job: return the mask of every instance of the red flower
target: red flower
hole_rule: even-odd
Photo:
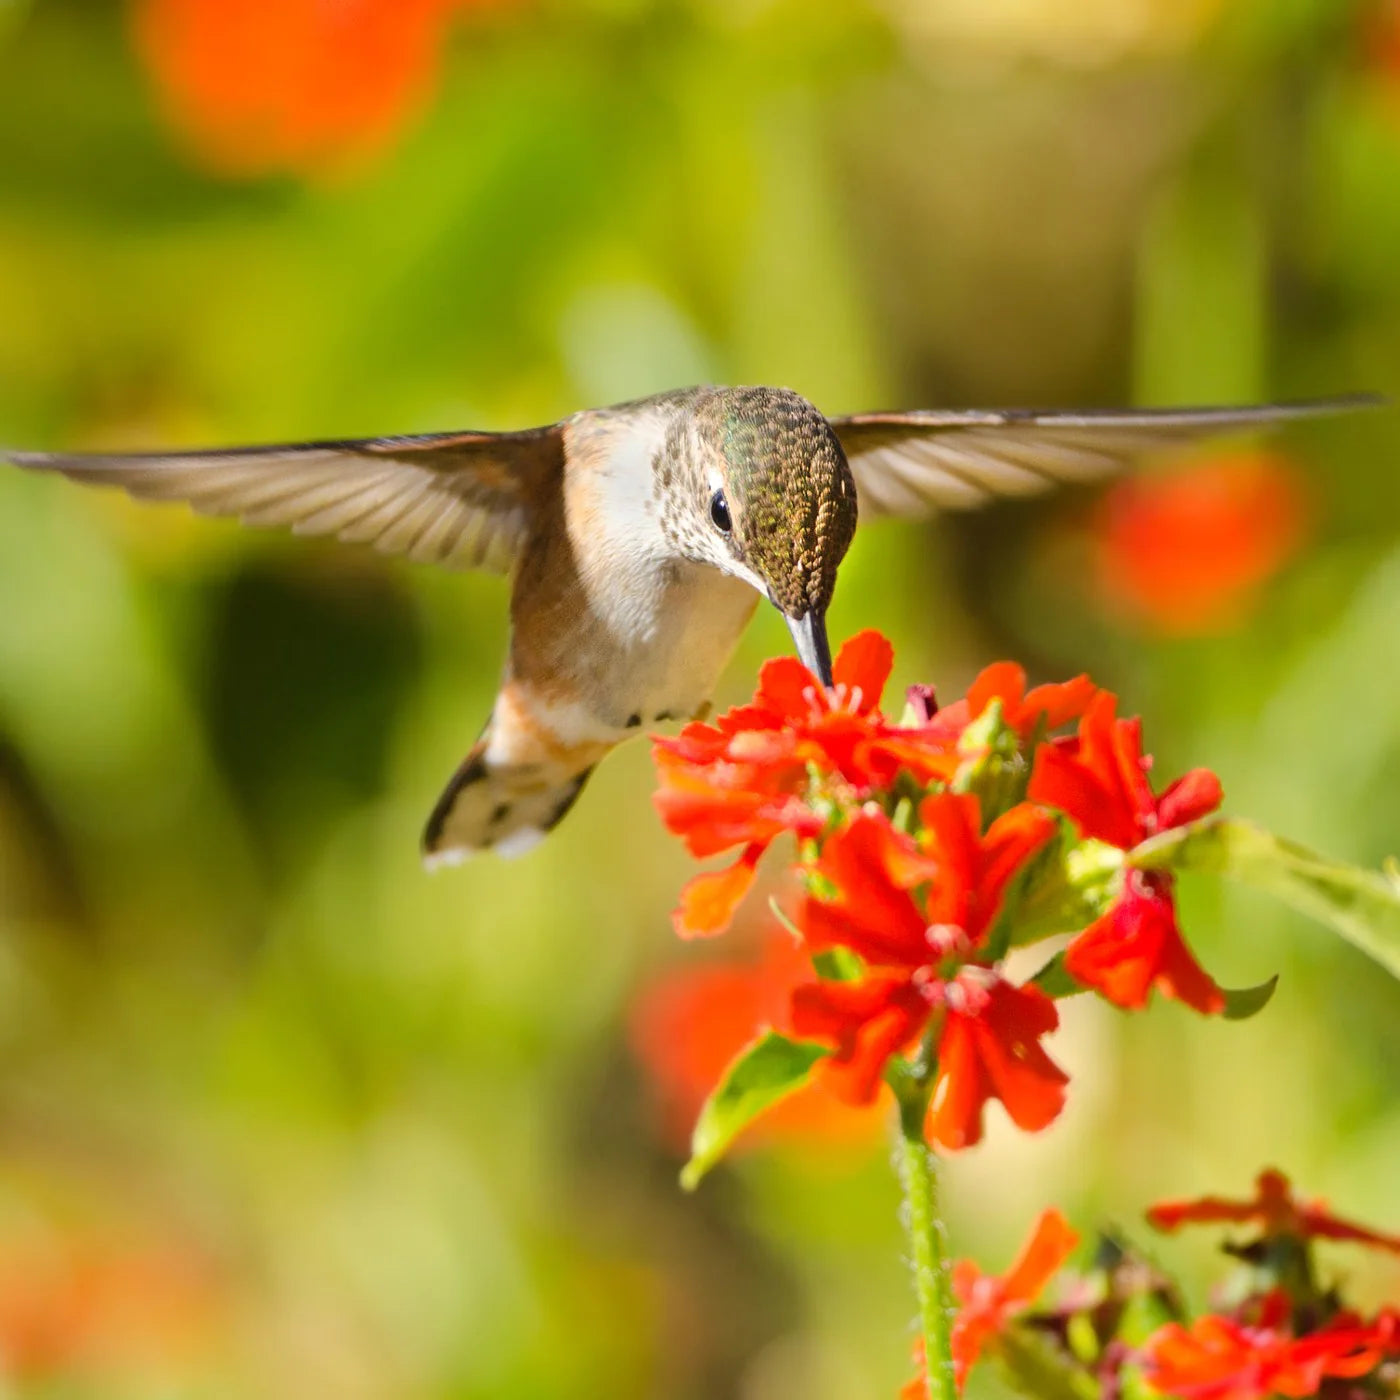
[[[949,980],[877,973],[853,982],[822,981],[798,987],[792,994],[792,1027],[796,1035],[835,1044],[835,1054],[819,1063],[815,1077],[848,1102],[863,1104],[875,1100],[888,1059],[912,1045],[939,1010],[944,1017],[937,1045],[938,1067],[926,1127],[930,1141],[949,1151],[977,1144],[981,1137],[983,1109],[990,1098],[1000,1099],[1015,1124],[1030,1132],[1047,1126],[1061,1111],[1067,1077],[1040,1047],[1039,1039],[1058,1027],[1054,1002],[1035,986],[1015,987],[987,968],[968,967]]]
[[[1160,872],[1127,871],[1123,891],[1108,912],[1077,937],[1065,949],[1065,968],[1076,981],[1099,992],[1114,1005],[1130,1009],[1144,1009],[1154,988],[1204,1014],[1218,1014],[1226,1008],[1223,991],[1193,958],[1179,931],[1169,878]]]
[[[1061,809],[1072,818],[1083,837],[1097,839],[1126,850],[1159,831],[1186,824],[1212,812],[1220,803],[1223,794],[1218,778],[1207,769],[1192,770],[1167,788],[1160,797],[1154,796],[1148,776],[1152,760],[1142,753],[1141,720],[1116,719],[1116,696],[1099,691],[1088,704],[1075,737],[1059,739],[1038,748],[1028,794],[1031,800]]]
[[[975,795],[942,793],[926,797],[918,811],[924,833],[918,842],[896,831],[883,815],[861,813],[827,840],[816,869],[836,889],[833,900],[808,899],[800,922],[815,952],[843,945],[874,966],[914,970],[939,963],[951,954],[976,949],[998,913],[1008,882],[1054,832],[1054,821],[1045,813],[1024,803],[1003,814],[982,836],[979,803]],[[912,892],[916,887],[927,887],[919,899]]]
[[[667,1133],[679,1144],[685,1144],[700,1109],[735,1056],[767,1026],[786,1031],[790,991],[810,975],[810,964],[803,950],[785,930],[776,929],[764,940],[760,957],[677,969],[644,988],[633,1008],[630,1037],[637,1059],[654,1083],[662,1105]],[[785,1137],[858,1143],[870,1142],[883,1126],[882,1113],[856,1111],[818,1084],[811,1084],[776,1103],[743,1135],[746,1142]]]
[[[1243,452],[1212,458],[1168,475],[1127,477],[1115,485],[1104,499],[1096,528],[1098,595],[1163,633],[1187,635],[1215,631],[1235,623],[1246,612],[1255,594],[1298,550],[1308,530],[1308,497],[1290,463],[1275,454]]]
[[[1205,769],[1192,770],[1156,797],[1147,776],[1152,761],[1142,753],[1140,720],[1116,719],[1116,696],[1101,691],[1089,704],[1075,737],[1059,739],[1039,747],[1028,790],[1029,799],[1060,809],[1071,818],[1082,836],[1128,850],[1156,832],[1192,822],[1214,810],[1223,797],[1217,776]],[[1143,1008],[1153,987],[1205,1014],[1218,1014],[1226,1006],[1222,991],[1192,958],[1177,927],[1171,877],[1163,872],[1127,871],[1122,892],[1112,908],[1071,943],[1064,956],[1069,974],[1123,1008]]]
[[[1306,1239],[1318,1238],[1354,1242],[1400,1254],[1400,1236],[1383,1234],[1332,1215],[1322,1200],[1305,1201],[1293,1195],[1287,1176],[1272,1168],[1259,1173],[1253,1199],[1237,1200],[1211,1196],[1189,1201],[1167,1202],[1151,1207],[1146,1218],[1158,1230],[1171,1233],[1184,1224],[1205,1223],[1257,1223],[1266,1235],[1282,1235]]]
[[[1326,1379],[1353,1379],[1371,1372],[1387,1354],[1387,1331],[1382,1325],[1363,1326],[1353,1314],[1339,1314],[1320,1330],[1297,1338],[1275,1325],[1249,1325],[1228,1317],[1209,1315],[1196,1319],[1189,1328],[1171,1322],[1149,1337],[1141,1351],[1145,1380],[1158,1392],[1194,1400],[1266,1400],[1272,1396],[1309,1397],[1317,1394]],[[1269,1309],[1272,1314],[1286,1313],[1286,1304]]]
[[[666,827],[683,838],[691,853],[702,858],[740,844],[746,847],[735,867],[697,877],[685,890],[674,921],[681,937],[721,933],[752,882],[759,856],[784,829],[814,836],[826,823],[809,802],[812,768],[856,801],[907,766],[924,780],[951,773],[957,762],[886,721],[877,708],[894,661],[890,645],[879,633],[866,630],[842,646],[833,668],[834,687],[829,694],[797,659],[784,657],[764,664],[753,704],[728,711],[713,724],[690,723],[675,737],[655,736],[652,750],[660,782],[654,800]]]
[[[1039,1039],[1058,1028],[1058,1014],[1052,999],[1035,986],[1015,987],[985,969],[968,968],[944,988],[947,1016],[938,1047],[938,1072],[926,1125],[930,1141],[950,1151],[977,1144],[981,1137],[983,1109],[990,1098],[999,1098],[1013,1122],[1024,1131],[1038,1131],[1054,1120],[1062,1109],[1068,1077],[1046,1054]]]
[[[979,1141],[984,1105],[999,1097],[1015,1123],[1030,1130],[1046,1126],[1062,1107],[1066,1078],[1038,1044],[1059,1023],[1053,1002],[1036,988],[1011,986],[988,968],[957,966],[976,951],[996,917],[1009,881],[1054,831],[1049,815],[1023,803],[1000,817],[983,836],[976,796],[939,793],[926,798],[919,809],[923,832],[918,842],[896,831],[884,816],[862,813],[828,839],[816,870],[835,890],[831,900],[808,897],[801,921],[812,951],[842,947],[857,953],[873,971],[855,982],[818,982],[793,992],[794,1032],[833,1043],[837,1051],[820,1065],[818,1076],[850,1102],[867,1103],[877,1095],[887,1061],[922,1035],[934,1015],[939,1014],[938,1069],[928,1121],[930,1139],[951,1150]]]
[[[1003,1276],[983,1275],[972,1260],[957,1261],[952,1272],[952,1289],[959,1308],[952,1327],[951,1343],[957,1387],[962,1389],[969,1371],[987,1344],[1006,1329],[1011,1319],[1031,1305],[1079,1243],[1079,1237],[1059,1211],[1052,1208],[1040,1214],[1015,1261]]]
[[[1024,668],[1010,661],[995,663],[985,668],[974,681],[965,698],[939,710],[930,718],[927,729],[928,734],[956,740],[968,724],[980,717],[994,701],[1001,701],[1003,721],[1025,742],[1031,739],[1038,727],[1048,733],[1083,715],[1098,691],[1085,673],[1067,682],[1041,685],[1026,692],[1027,677]]]
[[[435,83],[439,55],[452,13],[481,0],[244,0],[139,0],[134,13],[137,47],[176,123],[211,166],[240,175],[281,171],[318,172],[343,166],[386,145],[425,101]]]

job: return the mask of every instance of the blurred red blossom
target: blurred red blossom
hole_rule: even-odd
[[[1277,1169],[1266,1169],[1257,1178],[1255,1196],[1243,1201],[1209,1195],[1195,1200],[1164,1202],[1149,1208],[1146,1219],[1160,1231],[1172,1232],[1186,1224],[1258,1224],[1266,1235],[1353,1242],[1400,1254],[1400,1236],[1382,1233],[1333,1215],[1322,1200],[1306,1201],[1294,1195],[1287,1177]]]
[[[1352,1313],[1337,1313],[1322,1328],[1296,1337],[1287,1327],[1291,1304],[1280,1290],[1261,1299],[1257,1323],[1208,1313],[1189,1324],[1169,1323],[1149,1337],[1140,1354],[1146,1381],[1157,1392],[1193,1400],[1267,1400],[1273,1396],[1308,1397],[1319,1394],[1326,1380],[1357,1379],[1373,1371],[1387,1355],[1397,1355],[1394,1323],[1385,1315],[1368,1325]]]
[[[440,54],[453,14],[500,0],[132,0],[135,44],[171,118],[202,159],[216,170],[237,175],[333,172],[371,156],[387,145],[426,102],[437,80]]]
[[[1293,557],[1307,536],[1311,513],[1310,500],[1297,472],[1287,460],[1274,452],[1244,451],[1214,456],[1168,474],[1129,477],[1116,484],[1102,502],[1094,530],[1098,596],[1149,627],[1168,635],[1207,634],[1230,627],[1247,611],[1257,591]]]
[[[950,1334],[956,1386],[961,1390],[971,1369],[991,1342],[1005,1331],[1011,1320],[1033,1304],[1079,1243],[1079,1236],[1059,1210],[1052,1208],[1041,1213],[1012,1265],[1001,1275],[984,1275],[973,1260],[963,1259],[953,1264],[952,1291],[958,1307]],[[926,1364],[921,1346],[915,1349],[920,1373],[901,1391],[901,1400],[928,1400]]]
[[[736,1055],[765,1028],[788,1029],[788,1003],[791,992],[809,973],[808,959],[795,939],[780,927],[764,936],[758,955],[669,970],[641,990],[631,1009],[630,1038],[637,1058],[652,1081],[661,1104],[667,1136],[683,1145],[704,1101]],[[867,1144],[882,1135],[883,1118],[877,1111],[861,1112],[835,1099],[821,1084],[813,1083],[774,1105],[745,1132],[746,1143],[786,1138]]]

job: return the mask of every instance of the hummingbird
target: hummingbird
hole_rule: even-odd
[[[1244,407],[1140,410],[911,410],[830,417],[788,388],[701,386],[575,414],[552,425],[511,432],[466,431],[278,445],[114,455],[0,451],[0,459],[153,500],[184,502],[200,513],[364,544],[423,563],[509,574],[511,634],[503,678],[485,728],[432,809],[421,843],[426,864],[454,863],[483,848],[519,855],[564,819],[599,760],[644,726],[702,716],[738,639],[762,598],[783,614],[800,658],[824,686],[833,682],[825,613],[859,520],[960,509],[1108,475],[1146,454],[1207,437],[1362,405],[1363,397]]]

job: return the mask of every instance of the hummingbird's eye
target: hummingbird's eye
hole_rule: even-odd
[[[723,490],[717,490],[712,497],[710,505],[710,516],[713,524],[723,535],[729,535],[732,530],[732,522],[729,507]]]

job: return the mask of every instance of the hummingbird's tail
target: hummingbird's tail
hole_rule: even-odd
[[[489,761],[487,737],[478,742],[448,784],[428,820],[423,837],[423,857],[428,868],[458,863],[479,850],[492,849],[504,856],[520,855],[533,847],[561,821],[576,800],[592,770],[592,764],[579,771],[569,771],[554,763],[495,765]]]

